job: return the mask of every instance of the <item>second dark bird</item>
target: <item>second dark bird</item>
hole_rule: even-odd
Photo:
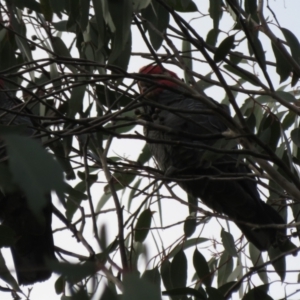
[[[13,191],[0,191],[0,220],[2,225],[10,227],[14,233],[14,243],[11,247],[12,254],[19,284],[28,285],[47,280],[51,275],[52,271],[47,268],[46,264],[46,260],[55,259],[53,238],[51,225],[52,219],[52,207],[50,194],[46,196],[47,202],[45,207],[44,207],[39,221],[29,207],[27,200],[24,194],[21,190],[17,189]],[[28,116],[32,114],[29,109],[22,110],[26,116],[13,113],[14,111],[18,112],[23,102],[16,98],[6,89],[2,80],[0,80],[0,124],[5,126],[18,125],[25,126],[24,135],[32,137],[35,133],[36,121]],[[0,159],[4,159],[7,155],[5,145],[0,136]],[[11,109],[12,113],[6,111]]]

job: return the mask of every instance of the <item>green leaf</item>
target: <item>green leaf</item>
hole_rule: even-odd
[[[138,264],[139,258],[141,255],[145,256],[145,249],[146,249],[145,245],[139,242],[134,242],[132,252],[130,257],[131,267],[132,270],[138,270]],[[127,240],[129,243],[129,239],[126,240],[127,246],[128,246]]]
[[[59,276],[57,280],[55,282],[55,286],[54,284],[56,294],[58,295],[63,293],[65,288],[65,284],[66,284],[65,280],[63,276]]]
[[[140,184],[142,179],[138,179],[136,183],[133,186],[130,192],[130,194],[128,198],[128,202],[127,207],[128,211],[130,211],[132,201],[132,199],[133,201],[135,194],[139,191],[137,190]]]
[[[93,275],[97,272],[97,267],[95,263],[96,262],[86,262],[83,264],[73,264],[62,262],[54,261],[50,261],[52,262],[47,263],[47,267],[55,272],[64,276],[68,282],[73,283],[73,284],[78,282],[83,279]]]
[[[113,123],[104,126],[104,128],[110,130],[112,126],[112,130],[117,133],[124,133],[129,131],[135,127],[136,125],[134,122],[132,125],[132,121],[128,120],[129,121],[116,121]],[[128,111],[121,114],[120,117],[125,118],[134,119],[135,117],[134,111]],[[119,127],[116,127],[117,126]],[[117,128],[114,128],[115,127]]]
[[[215,46],[217,42],[218,35],[220,31],[219,29],[214,29],[214,28],[210,30],[207,35],[206,39],[206,43],[208,43],[210,45]]]
[[[39,3],[34,0],[15,0],[14,3],[15,5],[21,9],[24,9],[24,7],[28,8],[39,13],[41,13],[41,10],[40,3]]]
[[[101,249],[107,249],[107,230],[106,225],[105,223],[101,225],[99,232],[99,242]]]
[[[135,12],[139,12],[141,10],[146,8],[151,2],[151,0],[135,0],[133,3],[133,11]]]
[[[246,119],[246,123],[248,128],[250,131],[250,132],[254,133],[254,131],[256,123],[256,118],[254,113],[251,113],[249,117]]]
[[[257,0],[245,0],[245,10],[247,13],[247,14],[251,15],[252,18],[258,23],[259,23],[259,19],[257,15]]]
[[[270,285],[266,284],[265,285],[259,286],[252,289],[246,294],[244,296],[242,299],[243,300],[258,300],[256,299],[263,300],[272,300],[274,299],[267,294],[268,286]]]
[[[72,221],[72,219],[77,210],[79,209],[82,201],[83,200],[82,197],[75,197],[75,198],[70,195],[67,199],[65,206],[66,210],[66,216],[69,221]],[[86,194],[85,196],[87,197]]]
[[[51,41],[52,41],[52,46],[55,53],[57,55],[60,57],[72,58],[68,49],[62,39],[58,37],[53,37]],[[71,64],[66,64],[67,67],[74,73],[78,72],[77,71],[75,67]]]
[[[71,197],[75,199],[83,200],[87,200],[88,199],[87,195],[86,195],[80,191],[75,189],[75,188],[71,186],[66,183],[65,184],[65,193],[67,194]]]
[[[197,274],[199,278],[205,285],[207,287],[211,286],[211,281],[212,283],[211,276],[208,264],[206,261],[205,257],[199,252],[197,248],[196,248],[193,255],[193,264]]]
[[[161,266],[161,275],[163,283],[166,289],[169,290],[173,289],[173,287],[171,279],[171,264],[168,259],[165,258],[162,263]]]
[[[192,54],[191,49],[191,44],[189,41],[185,40],[183,40],[182,45],[182,58],[185,64],[189,71],[191,71],[193,68]],[[186,82],[189,83],[190,81],[190,77],[188,73],[186,72],[184,72],[184,77]]]
[[[238,259],[238,262],[235,268],[232,273],[231,273],[227,279],[228,283],[229,282],[233,281],[241,277],[242,275],[242,273],[243,267],[239,261]]]
[[[254,267],[262,265],[264,263],[261,252],[251,243],[249,243],[249,249],[250,257]],[[265,267],[258,269],[258,272],[257,272],[260,278],[263,282],[263,283],[268,284],[268,278]]]
[[[41,10],[44,16],[46,21],[51,22],[52,22],[53,14],[52,8],[50,4],[50,0],[40,0],[41,6]]]
[[[26,28],[25,24],[23,20],[21,21],[16,14],[10,14],[10,25],[17,34],[14,37],[18,48],[22,55],[23,60],[27,62],[32,62],[33,60],[32,54],[32,50],[26,37]],[[30,70],[28,71],[32,81],[34,81],[34,71]]]
[[[87,190],[87,186],[86,177],[88,182],[88,187],[91,187],[98,179],[98,174],[87,174],[87,176],[86,175],[86,173],[78,171],[77,173],[78,177],[83,181],[80,182],[74,187],[76,191],[79,191],[83,193]]]
[[[191,236],[195,231],[196,227],[197,223],[196,225],[196,220],[195,216],[188,216],[185,221],[184,224],[184,233],[186,238]]]
[[[236,75],[242,78],[246,81],[247,81],[252,84],[256,86],[260,86],[260,82],[258,78],[256,76],[249,72],[237,66],[234,67],[229,65],[224,65],[224,68]]]
[[[126,71],[131,57],[132,42],[132,38],[131,33],[130,31],[129,36],[123,47],[123,49],[122,51],[115,60],[111,62],[113,65],[118,67]],[[117,82],[120,83],[123,81],[124,77],[121,77],[117,79]],[[112,72],[113,74],[116,72]]]
[[[153,284],[151,283],[147,280],[139,277],[137,273],[138,272],[132,272],[130,273],[128,272],[124,274],[124,289],[123,300],[143,299],[144,300],[161,300],[161,298],[160,294]]]
[[[292,78],[291,87],[294,87],[297,83],[300,77],[295,71],[294,71],[292,75]]]
[[[166,291],[162,292],[163,295],[170,296],[193,296],[198,300],[206,300],[207,298],[203,296],[201,292],[200,292],[195,289],[185,287],[183,288],[179,288],[173,289]],[[178,299],[187,299],[182,297],[181,297]],[[175,299],[177,299],[176,297]]]
[[[248,22],[245,24],[247,27],[247,29],[250,36],[250,39],[247,39],[247,43],[248,49],[250,56],[252,56],[254,55],[253,46],[252,44],[255,39],[259,39],[258,38],[259,31],[255,29],[255,27],[253,23],[252,22]],[[250,40],[251,38],[252,42],[251,44]],[[241,26],[242,28],[244,27],[242,26]]]
[[[214,86],[214,83],[213,83],[206,81],[204,80],[206,79],[202,79],[197,82],[197,86],[203,90],[203,91],[208,88]],[[211,72],[207,74],[204,77],[211,80],[212,73]]]
[[[291,138],[293,142],[294,142],[296,146],[300,148],[300,128],[296,128],[292,130],[291,133]]]
[[[217,271],[218,258],[214,257],[211,257],[209,261],[208,260],[208,265],[210,270],[211,276],[211,281],[213,281],[215,276],[217,275],[216,269]]]
[[[28,201],[30,207],[33,212],[38,215],[46,203],[45,195],[49,194],[51,191],[55,191],[60,194],[64,192],[64,185],[62,169],[49,153],[47,153],[37,141],[27,137],[13,134],[6,134],[5,130],[7,127],[1,125],[0,130],[7,146],[7,150],[9,158],[9,166],[14,180],[21,188],[24,192]]]
[[[188,195],[189,211],[190,215],[192,215],[192,214],[197,212],[198,203],[198,199],[197,198],[192,196],[188,194],[187,197]]]
[[[99,300],[118,300],[118,297],[114,290],[113,292],[112,290],[109,286],[105,286],[104,291]]]
[[[89,18],[90,0],[80,0],[80,25],[81,29],[83,32],[87,29]]]
[[[292,111],[289,111],[285,116],[281,124],[283,129],[286,130],[294,124],[296,120],[296,113]]]
[[[86,85],[79,85],[81,86],[77,86],[72,89],[70,100],[68,102],[68,117],[70,118],[74,118],[76,114],[81,112],[82,110],[83,100],[86,88]]]
[[[151,226],[152,214],[151,210],[149,209],[147,209],[143,211],[139,217],[135,228],[135,240],[136,242],[140,242],[142,243],[146,238],[149,232]]]
[[[295,102],[297,101],[295,97],[290,93],[283,91],[276,91],[276,94],[280,97],[289,102]]]
[[[131,32],[132,10],[132,1],[130,0],[116,1],[118,0],[109,0],[107,2],[109,10],[113,23],[115,26],[115,30],[113,33],[112,43],[111,50],[112,50],[109,57],[108,64],[115,64],[116,61],[123,52],[125,48],[128,49],[128,44],[126,48],[126,43],[130,42],[130,49],[131,47],[131,38],[130,40]]]
[[[101,211],[101,210],[111,197],[112,196],[109,192],[109,194],[103,194],[100,199],[98,203],[95,211],[97,212]]]
[[[124,275],[124,293],[122,299],[123,300],[143,299],[144,300],[161,300],[161,298],[160,294],[154,284],[143,278],[139,278],[138,273],[136,272],[126,272]]]
[[[300,44],[296,36],[289,30],[285,28],[281,28],[281,30],[290,48],[292,55],[292,56],[298,63],[299,65],[300,61]]]
[[[276,45],[272,42],[272,47],[273,51],[276,61],[276,71],[277,73],[280,77],[280,83],[281,83],[288,79],[292,71],[292,68],[288,61],[286,59],[284,55],[278,49]]]
[[[208,239],[206,238],[195,238],[187,240],[182,244],[184,245],[178,245],[168,254],[168,258],[171,258],[176,255],[179,251],[184,250],[197,245],[204,242],[208,241]]]
[[[211,287],[207,287],[206,290],[207,293],[209,297],[208,300],[225,300],[225,299],[221,293],[220,292],[220,291],[215,288]]]
[[[16,44],[12,41],[11,42],[10,33],[6,29],[2,29],[1,31],[0,29],[0,71],[10,68],[18,64],[18,62],[15,55],[15,52],[17,48]]]
[[[234,44],[235,37],[236,36],[232,35],[224,39],[216,50],[214,57],[215,62],[219,62],[225,59],[225,58],[233,46]]]
[[[194,12],[198,11],[197,6],[193,1],[189,1],[187,2],[189,3],[184,5],[181,0],[166,0],[166,3],[170,6],[176,11],[181,12]],[[183,1],[186,2],[188,1]]]
[[[286,273],[286,266],[285,257],[281,257],[281,258],[271,262],[276,272],[279,276],[280,277],[282,282],[284,281]],[[271,246],[268,251],[268,253],[271,261],[272,260],[273,260],[282,253],[279,248],[275,248]]]
[[[63,1],[57,0],[51,0],[50,3],[52,9],[54,13],[56,13],[61,19],[60,15],[61,17],[61,11],[62,13],[65,8],[65,3]]]
[[[70,196],[66,197],[67,200],[65,201],[64,206],[66,210],[65,213],[65,217],[66,215],[67,220],[71,222],[74,215],[80,207],[82,199],[77,198],[73,198]],[[87,197],[86,194],[85,196]]]
[[[234,281],[226,283],[225,284],[218,288],[218,290],[224,297],[225,295],[229,289],[231,289],[232,286],[236,284],[236,282]],[[237,291],[239,289],[239,285],[238,285],[231,291],[233,292]]]
[[[62,143],[64,151],[64,155],[67,157],[69,156],[72,149],[73,139],[74,139],[74,135],[67,135],[62,139]],[[72,124],[67,122],[64,125],[64,130],[68,130],[71,125],[72,127]]]
[[[277,119],[272,116],[274,115],[269,115],[266,117],[265,115],[264,117],[261,123],[262,123],[259,129],[258,135],[261,140],[266,144],[273,150],[276,151],[278,144],[279,139],[281,135],[281,132],[280,123]]]
[[[186,286],[187,278],[187,259],[183,250],[180,250],[174,257],[171,263],[171,281],[174,288],[184,287]]]
[[[232,52],[230,54],[230,61],[235,64],[236,64],[236,65],[240,63],[243,59],[242,57],[243,53],[236,51]]]
[[[229,14],[234,22],[235,22],[235,24],[233,28],[233,30],[239,30],[243,29],[240,21],[239,21],[235,12],[230,5],[227,5],[227,9],[226,9]],[[237,3],[232,4],[234,5]]]
[[[66,175],[66,179],[69,180],[75,179],[76,177],[69,158],[65,156],[64,149],[62,144],[61,141],[56,141],[49,144],[49,148],[53,151],[56,159],[60,165],[63,169]]]
[[[256,101],[262,104],[265,103],[272,103],[274,101],[273,98],[267,95],[262,95],[264,96],[260,96],[255,99]]]
[[[226,283],[228,278],[232,272],[233,268],[233,261],[232,256],[229,255],[227,251],[224,251],[220,259],[218,269],[218,288]]]
[[[297,101],[295,97],[289,93],[281,91],[277,91],[276,94],[281,98],[288,102],[295,102]],[[273,101],[275,100],[273,99],[272,99]]]
[[[141,279],[145,279],[144,280],[149,282],[153,284],[153,289],[155,289],[155,293],[160,295],[161,293],[161,288],[160,286],[161,282],[161,278],[160,274],[158,270],[158,268],[153,268],[155,269],[147,270],[145,271],[141,277]]]
[[[93,3],[95,7],[97,7],[98,15],[101,11],[102,12],[103,18],[108,27],[111,32],[115,32],[116,30],[115,24],[114,23],[112,19],[108,4],[108,0],[105,0],[101,1],[102,6],[98,5],[97,5],[97,1],[99,4],[99,1],[95,0],[93,0]],[[115,4],[115,3],[116,2],[112,3]],[[98,29],[100,29],[99,27]]]
[[[219,25],[219,22],[222,16],[222,0],[210,0],[210,4],[209,11],[210,16],[213,20],[214,27],[213,25],[213,27],[214,29],[218,29]]]
[[[123,107],[132,102],[132,99],[128,97],[121,93],[116,92],[107,88],[103,85],[98,85],[97,83],[96,87],[96,91],[97,97],[101,104],[111,109],[119,109],[119,107]]]
[[[258,62],[259,60],[260,65],[263,71],[264,70],[266,69],[266,64],[265,53],[263,49],[262,45],[258,37],[258,35],[255,35],[252,41],[253,42],[252,47],[254,47],[253,52],[255,51],[255,55]]]
[[[78,291],[77,289],[76,292],[73,296],[72,294],[72,300],[89,300],[91,299],[89,294],[88,293],[87,289],[84,287],[80,287]]]
[[[143,147],[142,151],[137,160],[137,162],[143,165],[147,162],[149,161],[149,160],[152,156],[148,145],[147,144]]]
[[[89,29],[90,27],[90,35],[91,39],[98,49],[102,49],[103,47],[107,47],[110,40],[108,37],[109,32],[113,31],[111,26],[115,27],[111,19],[111,17],[107,7],[107,3],[106,1],[102,1],[92,0],[92,4],[94,8],[96,25],[95,23],[94,25],[94,20],[92,18],[90,21],[87,28]],[[105,10],[106,8],[106,16],[104,10]],[[108,31],[107,27],[110,27]],[[108,26],[107,25],[106,23],[108,23]]]
[[[237,257],[237,254],[233,237],[231,234],[232,233],[226,232],[223,228],[221,232],[221,237],[223,245],[225,249],[228,253],[228,254],[232,256]]]
[[[112,183],[114,187],[115,191],[117,191],[123,189],[127,186],[135,179],[136,176],[137,175],[128,173],[129,174],[123,173],[125,174],[120,173],[116,173],[112,175]],[[106,194],[110,194],[111,192],[111,188],[109,184],[104,187],[104,191]],[[131,170],[126,170],[129,171]]]
[[[142,17],[147,21],[144,25],[149,34],[151,44],[155,50],[158,50],[161,46],[163,42],[163,36],[162,34],[165,33],[169,24],[169,17],[170,19],[169,13],[165,8],[155,1],[154,2],[152,1],[151,5],[149,5],[146,9],[142,10]],[[160,33],[162,33],[158,35],[157,31]],[[151,27],[154,26],[155,30]]]

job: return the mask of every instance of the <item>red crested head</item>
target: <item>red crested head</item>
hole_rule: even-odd
[[[169,74],[171,77],[175,77],[175,78],[179,79],[179,78],[176,73],[173,72],[169,70],[164,68],[164,70],[161,66],[157,65],[149,65],[142,67],[139,71],[140,74],[146,74],[161,75],[165,75]]]
[[[178,76],[173,72],[162,67],[158,65],[148,65],[143,67],[139,70],[139,74],[158,75],[163,75],[175,78],[176,79],[180,80]],[[154,80],[161,85],[164,85],[170,87],[176,87],[178,84],[170,80],[161,78],[153,78],[153,80]],[[138,83],[141,94],[142,94],[148,89],[154,86],[154,84],[147,82],[143,81],[139,81]],[[151,91],[153,92],[147,93],[147,94],[151,96],[151,95],[159,93],[164,88],[158,87]]]

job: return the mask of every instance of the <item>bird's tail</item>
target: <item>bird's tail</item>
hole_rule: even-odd
[[[2,224],[9,227],[15,231],[15,242],[11,249],[18,281],[21,285],[28,285],[48,279],[51,275],[52,272],[46,267],[46,260],[55,259],[53,238],[51,225],[52,212],[50,198],[49,202],[42,212],[42,220],[38,220],[31,210],[28,208],[26,198],[19,195],[10,195],[1,199],[1,213],[3,220]]]
[[[236,222],[237,225],[241,230],[248,240],[254,244],[259,250],[264,251],[268,250],[271,245],[277,247],[277,246],[281,247],[285,243],[286,239],[286,228],[267,228],[255,229],[242,223]],[[259,225],[268,225],[272,224],[277,225],[281,224],[282,225],[286,223],[283,219],[275,209],[267,204],[265,202],[261,201],[262,208],[255,217],[255,220],[252,222],[248,218],[247,222]]]

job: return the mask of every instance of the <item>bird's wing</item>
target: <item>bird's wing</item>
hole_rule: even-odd
[[[284,223],[283,219],[273,208],[261,201],[257,189],[255,180],[248,168],[236,153],[230,154],[216,154],[212,151],[208,151],[206,147],[211,146],[221,149],[226,149],[226,140],[222,138],[204,139],[189,136],[189,134],[208,135],[220,134],[228,129],[218,114],[206,111],[210,109],[200,101],[172,92],[166,91],[156,100],[160,105],[168,106],[168,109],[160,109],[158,117],[153,122],[159,125],[163,125],[172,129],[172,131],[149,130],[148,136],[163,141],[174,141],[173,145],[161,144],[150,144],[150,148],[163,171],[174,170],[179,170],[179,174],[189,176],[191,180],[178,181],[179,185],[190,194],[201,199],[207,206],[220,213],[224,213],[234,220],[250,241],[254,243],[260,250],[265,250],[276,241],[277,229],[264,229],[256,231],[239,222],[245,222],[259,224]],[[227,150],[236,150],[236,144],[231,144],[227,145]],[[191,147],[183,144],[183,143],[191,143]],[[283,235],[284,230],[280,230]]]
[[[173,161],[164,164],[170,164],[175,168],[179,168],[178,162],[182,165],[191,165],[190,160],[203,165],[207,160],[211,161],[214,160],[218,162],[231,160],[235,162],[238,160],[235,154],[233,159],[228,155],[220,153],[209,152],[205,150],[207,146],[214,147],[221,149],[225,148],[229,150],[236,147],[236,142],[233,140],[225,140],[221,134],[228,129],[224,122],[217,116],[205,105],[201,101],[168,91],[164,91],[160,96],[158,101],[160,105],[168,106],[169,110],[160,109],[158,117],[154,123],[171,128],[174,132],[168,132],[150,131],[150,137],[163,140],[170,140],[183,142],[191,144],[191,146],[183,145],[167,146],[168,157],[172,157]],[[210,135],[218,135],[217,138],[212,139]],[[228,112],[224,108],[224,113]],[[159,148],[164,147],[160,144]],[[205,135],[206,139],[201,137]],[[185,164],[180,162],[185,161]]]

